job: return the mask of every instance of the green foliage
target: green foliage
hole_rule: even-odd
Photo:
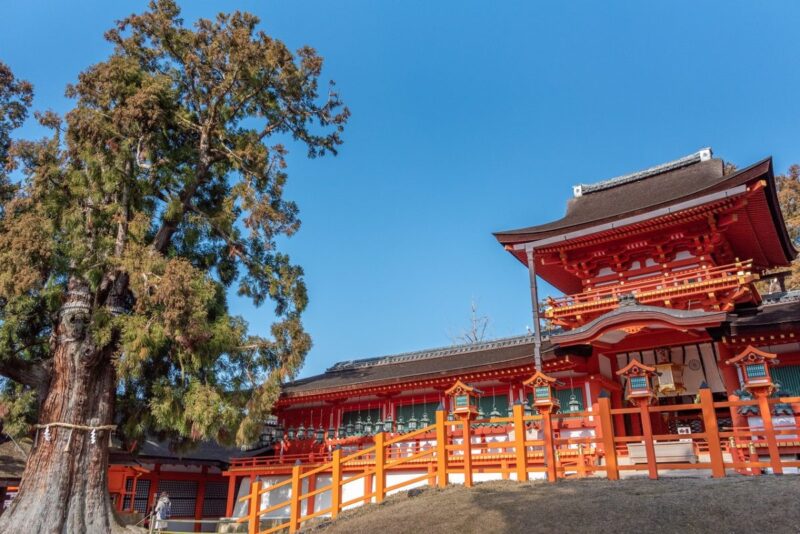
[[[800,165],[795,164],[790,166],[788,170],[785,174],[776,176],[776,180],[778,192],[778,198],[789,235],[796,248],[800,248]],[[792,275],[786,279],[787,288],[792,289],[796,289],[800,288],[800,259],[796,259],[791,265]]]
[[[23,176],[13,187],[6,180],[0,215],[0,373],[18,381],[17,397],[26,405],[43,384],[12,368],[49,372],[61,306],[70,285],[89,286],[92,296],[89,330],[96,350],[118,372],[117,417],[127,438],[136,439],[149,432],[181,442],[208,438],[245,443],[255,440],[284,380],[295,377],[312,343],[300,320],[308,300],[302,269],[279,249],[277,238],[294,234],[300,225],[296,203],[284,198],[287,149],[278,138],[306,147],[309,158],[336,152],[349,113],[332,89],[321,99],[318,85],[324,61],[307,46],[292,54],[283,43],[257,30],[258,19],[246,13],[221,14],[186,27],[173,0],[157,0],[144,13],[124,19],[105,35],[115,48],[109,59],[87,68],[66,91],[76,105],[63,119],[48,113],[36,117],[52,134],[44,139],[3,143],[11,129],[22,122],[31,94],[29,85],[16,80],[0,66],[0,152]],[[250,298],[257,305],[272,302],[274,321],[266,338],[249,335],[246,322],[228,313],[226,297],[230,290]]]

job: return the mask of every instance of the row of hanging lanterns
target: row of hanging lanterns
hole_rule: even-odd
[[[412,407],[412,415],[406,422],[402,415],[395,422],[390,414],[382,421],[379,416],[374,423],[368,413],[366,419],[362,419],[360,411],[355,422],[351,419],[337,430],[332,423],[326,431],[321,424],[315,430],[312,422],[307,428],[301,423],[297,428],[291,427],[284,429],[282,425],[276,424],[267,426],[261,437],[261,443],[266,444],[281,442],[285,437],[290,441],[312,439],[321,444],[326,439],[353,437],[368,437],[381,432],[402,434],[415,431],[430,425],[431,421],[428,414],[425,410],[418,420]],[[579,412],[581,407],[576,395],[572,392],[568,404],[569,412]],[[497,419],[503,416],[497,408],[493,394],[493,402],[492,409],[488,414],[489,419]],[[533,415],[534,410],[526,397],[522,401],[524,414],[528,416]],[[498,422],[481,422],[477,426],[492,427],[502,427],[506,423]],[[481,406],[477,414],[477,420],[486,420],[486,414]],[[513,417],[513,407],[509,404],[507,411],[507,417]],[[455,421],[455,415],[451,412],[447,416],[447,421]]]

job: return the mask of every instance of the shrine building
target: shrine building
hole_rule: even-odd
[[[337,363],[323,373],[286,384],[263,438],[273,446],[269,454],[230,461],[227,515],[242,515],[248,503],[234,499],[248,495],[251,482],[279,483],[289,477],[295,464],[311,467],[325,464],[337,448],[349,453],[374,444],[378,436],[401,436],[432,424],[439,409],[456,421],[459,408],[447,391],[457,383],[468,386],[479,420],[500,420],[476,426],[482,444],[455,474],[456,480],[472,480],[469,470],[479,465],[474,477],[506,478],[505,461],[491,446],[516,439],[508,426],[515,405],[522,405],[526,415],[541,411],[528,385],[537,369],[547,376],[554,395],[551,404],[562,413],[586,414],[602,398],[610,398],[611,408],[624,408],[638,382],[629,370],[644,369],[655,377],[653,397],[660,406],[695,404],[700,390],[709,389],[715,403],[740,394],[745,380],[740,367],[726,363],[749,346],[776,359],[769,371],[782,395],[800,394],[800,294],[784,289],[783,280],[796,254],[779,207],[771,157],[734,171],[704,148],[694,154],[641,171],[595,183],[574,185],[564,218],[549,223],[494,233],[502,248],[529,270],[530,285],[518,289],[531,293],[534,333],[518,337]],[[636,455],[633,447],[624,447],[624,435],[640,436],[644,422],[653,434],[664,436],[705,432],[700,415],[653,415],[648,422],[629,409],[613,414],[613,425],[623,457]],[[597,422],[590,414],[556,426],[558,439],[594,439]],[[749,424],[732,408],[719,408],[714,415],[721,429]],[[424,478],[424,466],[389,475],[379,495],[405,477]],[[563,294],[547,297],[539,310],[538,280],[544,280]],[[438,438],[431,433],[413,438],[418,456]],[[605,464],[599,449],[580,446],[580,456],[595,454],[594,465]],[[309,514],[324,506],[310,485]],[[546,450],[539,456],[529,450],[526,462],[547,464]],[[350,493],[378,491],[368,482]],[[565,448],[556,458],[561,464],[574,448]],[[783,451],[797,459],[798,447]]]

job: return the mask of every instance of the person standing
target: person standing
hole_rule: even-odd
[[[156,531],[160,532],[162,530],[167,528],[168,524],[168,519],[171,513],[171,502],[168,494],[165,490],[161,494],[156,504],[154,512],[155,526]]]

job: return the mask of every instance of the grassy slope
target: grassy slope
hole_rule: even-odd
[[[372,505],[346,512],[336,522],[318,525],[327,534],[412,534],[460,532],[464,533],[601,532],[615,533],[636,532],[715,533],[800,532],[800,476],[765,476],[756,478],[732,477],[720,480],[679,478],[670,478],[653,481],[638,479],[610,482],[602,480],[561,481],[556,485],[540,483],[495,482],[480,484],[471,490],[456,485],[442,490],[425,489],[419,496],[411,497],[404,493],[393,496],[381,505]]]

